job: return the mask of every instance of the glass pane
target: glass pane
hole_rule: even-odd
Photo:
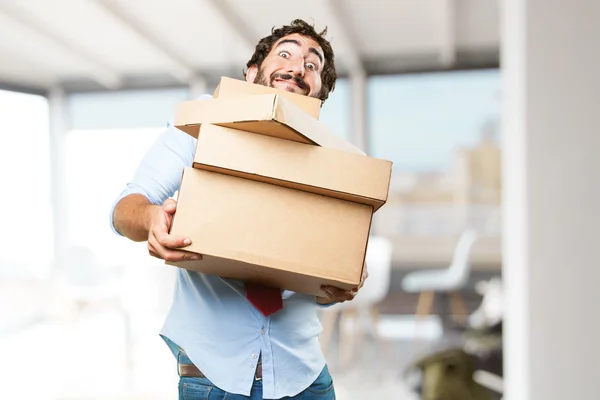
[[[0,231],[0,242],[4,251],[0,251],[0,276],[47,276],[53,255],[53,241],[50,180],[49,119],[47,100],[41,96],[4,91],[0,91],[0,124],[3,130],[0,136],[0,167],[3,190],[0,199],[0,208],[4,210],[2,224],[4,228]],[[30,257],[33,251],[36,257]]]
[[[351,128],[350,123],[351,113],[350,90],[348,79],[343,78],[337,80],[335,89],[330,95],[323,105],[319,120],[328,126],[335,133],[347,140],[351,140]]]
[[[498,128],[500,109],[500,74],[498,70],[483,70],[372,77],[368,83],[368,115],[372,155],[393,161],[394,165],[389,200],[383,210],[375,215],[375,232],[396,238],[397,245],[412,250],[413,256],[404,251],[406,265],[419,261],[434,263],[448,260],[452,254],[451,242],[467,227],[478,229],[482,234],[494,236],[485,262],[497,263],[500,250],[498,242],[501,192],[501,141]],[[415,237],[446,236],[450,238],[439,259],[433,259],[430,249],[434,242],[415,243],[411,237]],[[420,245],[424,251],[417,251]]]
[[[394,161],[394,169],[416,171],[439,171],[449,167],[452,163],[455,151],[461,147],[474,146],[489,129],[496,131],[499,114],[500,75],[498,70],[475,71],[372,77],[368,83],[368,116],[373,156]]]
[[[110,260],[121,259],[134,247],[131,242],[115,235],[109,227],[109,214],[111,205],[132,177],[142,158],[157,137],[166,128],[140,128],[138,129],[110,130],[82,130],[72,131],[68,134],[66,142],[66,164],[68,211],[68,241],[70,245],[84,245],[101,257],[109,258],[106,249],[111,249]]]

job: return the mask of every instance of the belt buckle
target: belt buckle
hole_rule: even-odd
[[[255,370],[255,380],[258,381],[262,381],[262,362],[259,362]],[[261,375],[259,378],[258,375],[257,377],[259,368],[261,369]]]

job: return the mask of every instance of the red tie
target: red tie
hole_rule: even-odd
[[[277,288],[274,288],[252,283],[245,283],[247,299],[265,316],[268,316],[282,309],[283,305],[281,294],[281,290]]]

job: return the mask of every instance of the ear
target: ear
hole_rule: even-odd
[[[255,64],[248,68],[246,75],[246,81],[250,83],[254,83],[258,72],[258,66]]]

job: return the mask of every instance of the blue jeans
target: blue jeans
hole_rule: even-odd
[[[186,377],[180,377],[179,384],[179,400],[263,400],[262,394],[262,380],[255,379],[249,396],[228,393],[213,385],[211,381],[206,378]],[[336,400],[335,392],[332,378],[326,365],[317,378],[307,389],[295,396],[282,398],[282,400]],[[176,357],[179,363],[186,364],[192,364],[186,353],[175,344],[167,338],[163,337],[166,342]]]

